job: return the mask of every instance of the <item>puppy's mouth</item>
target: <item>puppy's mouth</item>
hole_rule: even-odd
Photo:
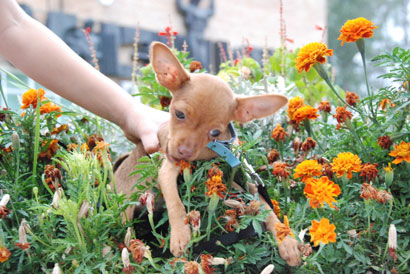
[[[165,150],[165,155],[168,160],[177,164],[183,159],[181,159],[177,158],[171,155],[170,151],[169,153],[169,148],[168,143]]]

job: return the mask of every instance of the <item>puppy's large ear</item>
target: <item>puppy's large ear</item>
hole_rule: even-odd
[[[150,60],[159,83],[170,90],[173,91],[177,90],[185,81],[189,80],[190,76],[176,57],[169,48],[165,45],[159,42],[154,42],[151,44],[150,55]]]
[[[241,123],[245,123],[255,119],[261,118],[270,115],[274,113],[287,104],[288,100],[285,96],[281,95],[273,94],[267,94],[265,95],[260,95],[248,97],[241,97],[237,98],[237,105],[234,114],[234,120]]]

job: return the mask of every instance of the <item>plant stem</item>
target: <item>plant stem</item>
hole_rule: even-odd
[[[35,184],[37,175],[36,173],[37,171],[37,162],[39,145],[40,129],[40,94],[38,91],[37,95],[37,99],[36,116],[35,135],[34,149],[33,164],[33,173],[32,178],[33,184]]]

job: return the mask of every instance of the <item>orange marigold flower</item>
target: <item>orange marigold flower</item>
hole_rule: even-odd
[[[357,102],[358,102],[360,98],[356,93],[347,91],[346,94],[346,102],[351,106],[355,106]]]
[[[387,136],[382,136],[378,137],[378,144],[381,148],[385,149],[389,149],[393,144],[393,143],[390,137],[386,135]]]
[[[213,177],[214,176],[218,176],[222,178],[223,176],[223,172],[219,169],[217,165],[213,164],[213,166],[208,172],[207,178],[209,179]]]
[[[367,163],[363,165],[362,166],[360,177],[364,177],[365,181],[369,182],[375,179],[377,176],[379,172],[377,168],[378,163],[373,164]]]
[[[50,141],[44,141],[42,144],[42,150],[46,150],[39,153],[38,156],[39,159],[50,160],[56,153],[59,148],[57,139],[54,139]]]
[[[303,106],[304,106],[304,100],[298,96],[297,97],[290,99],[288,103],[288,107],[287,111],[289,119],[292,120],[293,120],[293,115],[295,111]]]
[[[51,101],[40,106],[40,114],[43,114],[53,112],[61,112],[61,108],[53,103]],[[59,116],[61,116],[61,114],[56,115]]]
[[[141,263],[143,259],[144,255],[147,250],[147,248],[143,242],[141,240],[137,239],[132,239],[134,240],[131,240],[128,248],[132,254],[134,259],[137,263]]]
[[[407,143],[403,141],[400,141],[402,142],[398,145],[396,145],[394,146],[394,150],[389,153],[389,155],[395,157],[396,159],[391,163],[398,164],[399,164],[404,161],[410,163],[410,143]]]
[[[52,133],[51,131],[51,135],[56,135],[62,132],[63,131],[68,132],[68,125],[66,124],[64,124],[56,128],[53,128]]]
[[[268,152],[267,156],[268,160],[269,163],[271,164],[280,158],[280,154],[279,153],[276,149],[272,149],[272,150]]]
[[[352,179],[352,173],[355,172],[360,172],[361,170],[361,162],[360,158],[356,155],[351,153],[352,152],[342,152],[344,153],[339,153],[336,158],[334,158],[332,164],[331,162],[332,171],[336,173],[337,177],[339,178],[346,174],[348,179]]]
[[[83,143],[80,148],[80,151],[89,151],[90,150],[87,144],[88,143]]]
[[[277,141],[278,143],[280,139],[281,140],[284,141],[286,136],[288,135],[283,127],[281,127],[279,123],[278,123],[276,127],[271,133],[271,137]]]
[[[301,48],[295,60],[297,69],[300,74],[304,69],[307,73],[313,65],[317,63],[325,63],[325,56],[333,56],[333,50],[327,48],[326,44],[318,42],[314,42],[308,44]]]
[[[360,197],[367,200],[369,199],[374,200],[378,197],[377,196],[378,190],[374,187],[371,185],[367,183],[363,183],[362,187],[361,188],[361,193]]]
[[[319,164],[318,164],[317,160],[305,160],[297,166],[296,166],[294,175],[292,176],[296,179],[301,177],[301,181],[306,183],[306,181],[310,178],[314,176],[318,176],[322,175],[321,168],[323,167]]]
[[[224,193],[227,189],[227,187],[222,183],[222,179],[221,176],[216,175],[211,178],[207,180],[205,184],[206,184],[208,191],[206,194],[207,196],[211,196],[215,193],[216,194],[222,199],[223,199],[225,195]]]
[[[71,143],[67,145],[67,151],[73,151],[78,149],[79,145],[74,143]]]
[[[11,253],[7,248],[3,246],[4,247],[0,247],[0,263],[2,263],[8,260],[8,259],[11,254]]]
[[[276,238],[279,245],[287,236],[291,235],[289,236],[295,237],[289,225],[289,222],[287,217],[285,214],[284,218],[284,222],[282,223],[279,222],[274,225],[274,227],[276,234]]]
[[[374,29],[378,28],[372,22],[362,17],[360,17],[355,19],[346,21],[346,22],[342,27],[340,30],[341,33],[338,39],[339,40],[341,40],[341,44],[343,47],[344,43],[354,42],[357,40],[364,38],[369,38],[373,36],[373,29]]]
[[[184,160],[181,160],[177,163],[175,164],[180,167],[180,168],[181,175],[184,169],[189,169],[191,173],[192,168],[191,164],[188,162]]]
[[[336,108],[336,114],[332,116],[337,119],[338,122],[337,129],[340,129],[341,124],[345,122],[347,119],[351,119],[353,116],[353,114],[349,111],[347,111],[345,107],[340,106]]]
[[[273,169],[273,175],[286,179],[290,174],[288,170],[287,169],[287,164],[282,162],[278,162],[274,164]]]
[[[276,200],[271,199],[272,204],[274,208],[273,210],[277,217],[280,217],[281,209],[279,205],[279,202]]]
[[[37,99],[38,95],[40,100],[41,101],[45,99],[44,94],[45,96],[45,92],[44,90],[40,88],[38,91],[34,89],[31,89],[23,93],[22,100],[22,104],[21,108],[24,109],[26,109],[30,107],[30,105],[34,108],[38,107],[37,106]]]
[[[211,267],[213,258],[210,254],[201,254],[201,260],[200,264],[204,273],[207,274],[211,274],[215,273],[215,268],[213,268]]]
[[[310,137],[309,137],[302,143],[301,150],[306,152],[311,150],[315,148],[317,144],[315,140]]]
[[[330,224],[329,220],[326,218],[322,218],[319,222],[315,220],[312,220],[312,226],[309,231],[309,233],[311,236],[311,242],[314,242],[314,246],[315,246],[319,245],[319,243],[327,244],[330,242],[336,242],[336,235],[335,231],[336,227],[334,224]]]
[[[104,140],[104,139],[96,134],[92,134],[94,135],[89,136],[87,142],[87,147],[89,150],[93,150],[94,148],[97,144],[97,142],[103,142]]]
[[[341,193],[339,186],[333,182],[328,179],[330,178],[324,176],[319,179],[315,179],[313,178],[309,180],[306,184],[304,189],[304,193],[306,197],[310,199],[309,203],[312,208],[318,208],[319,206],[323,207],[325,201],[330,207],[335,208],[335,207],[332,203],[337,201],[333,198],[337,196]]]
[[[190,262],[185,263],[184,268],[185,273],[188,274],[199,274],[199,264],[197,262],[193,261],[188,261]]]
[[[293,120],[298,124],[302,121],[306,119],[309,119],[313,120],[318,118],[319,116],[317,113],[318,110],[308,105],[306,105],[296,110],[293,115]]]
[[[331,111],[331,106],[329,101],[321,101],[319,106],[318,109],[320,111],[322,111],[330,113]]]
[[[394,107],[397,105],[393,103],[392,102],[390,99],[385,99],[387,98],[383,99],[378,103],[380,104],[378,104],[381,109],[383,110],[389,105],[391,106],[389,107]]]
[[[93,152],[104,151],[108,151],[108,148],[110,144],[107,143],[103,141],[96,141],[96,144],[93,149]]]
[[[56,169],[54,165],[46,165],[45,169],[44,170],[45,177],[45,181],[49,187],[53,192],[59,187],[61,187],[60,180],[61,182],[62,177],[59,169],[57,167]]]

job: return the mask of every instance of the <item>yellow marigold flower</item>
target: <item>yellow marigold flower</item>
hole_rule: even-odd
[[[334,158],[332,164],[331,162],[332,171],[335,172],[338,178],[342,177],[343,175],[347,174],[347,178],[351,179],[352,177],[352,173],[355,172],[360,172],[361,170],[361,162],[360,158],[356,155],[355,155],[350,152],[342,152],[344,153],[339,153],[336,158]]]
[[[337,196],[341,193],[339,186],[333,182],[328,179],[330,178],[324,176],[319,179],[315,179],[313,178],[307,182],[304,189],[304,193],[306,197],[310,199],[309,203],[312,208],[324,207],[324,202],[328,203],[330,207],[335,208],[335,207],[332,203],[337,201],[333,198]]]
[[[403,141],[400,141],[402,142],[398,145],[395,145],[394,148],[395,149],[388,154],[396,158],[392,163],[396,164],[400,164],[401,162],[405,161],[410,163],[410,143],[407,143]]]
[[[271,137],[277,142],[280,140],[284,141],[286,136],[288,135],[283,127],[278,123],[276,127],[271,133]]]
[[[288,117],[291,119],[289,120],[293,120],[293,115],[295,111],[303,106],[304,106],[304,100],[298,96],[297,97],[290,99],[288,103],[288,107],[287,111],[288,113]]]
[[[348,43],[350,42],[354,42],[357,40],[364,38],[369,38],[373,36],[373,29],[374,29],[378,28],[372,22],[362,17],[360,17],[355,19],[346,21],[346,22],[342,27],[340,30],[341,33],[338,39],[342,41],[341,43],[342,47],[346,41]]]
[[[34,89],[31,89],[23,93],[22,100],[22,104],[21,108],[24,109],[26,109],[30,107],[30,105],[34,107],[32,108],[36,108],[37,106],[37,97],[39,96],[40,101],[44,100],[45,99],[44,94],[45,96],[45,92],[44,90],[40,88],[38,91]]]
[[[302,121],[306,119],[310,119],[313,120],[320,116],[317,113],[318,110],[308,105],[306,105],[296,110],[293,115],[293,120],[298,124]]]
[[[318,164],[317,160],[305,160],[297,166],[296,166],[294,175],[292,176],[296,179],[301,177],[301,181],[306,183],[306,181],[310,178],[314,176],[319,176],[323,173],[321,172],[322,168],[323,167],[319,164]]]
[[[313,65],[317,63],[325,63],[325,56],[332,56],[333,50],[327,48],[326,44],[318,42],[314,42],[308,44],[301,48],[295,60],[297,69],[300,74],[304,69],[307,73]]]
[[[311,236],[311,242],[314,242],[314,246],[315,246],[319,245],[319,243],[327,244],[330,242],[336,242],[336,235],[335,231],[336,227],[334,224],[330,224],[329,220],[326,218],[322,218],[319,223],[316,219],[312,221],[312,226],[309,231],[309,233]]]
[[[289,236],[295,237],[289,225],[289,222],[287,217],[285,214],[284,218],[284,222],[282,223],[279,222],[274,225],[275,233],[276,231],[276,237],[279,245],[287,236],[291,235]]]
[[[209,179],[205,183],[208,189],[208,193],[207,191],[206,194],[207,196],[211,196],[215,193],[216,194],[222,199],[223,199],[225,195],[224,193],[227,189],[227,187],[222,183],[222,179],[221,176],[216,175],[214,176],[213,176]]]

